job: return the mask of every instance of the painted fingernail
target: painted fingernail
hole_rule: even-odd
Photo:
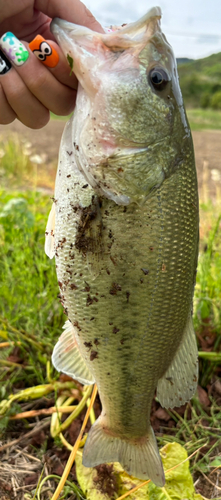
[[[56,50],[51,46],[49,44],[41,35],[37,35],[29,44],[29,46],[32,51],[36,56],[45,66],[53,68],[58,64],[59,60],[59,56]]]
[[[0,48],[0,75],[2,75],[8,72],[11,68],[12,67],[10,62]]]
[[[18,40],[13,33],[9,32],[6,32],[0,39],[0,46],[1,48],[10,60],[11,61],[17,66],[19,66],[23,65],[28,58],[29,57],[29,53],[23,43]]]

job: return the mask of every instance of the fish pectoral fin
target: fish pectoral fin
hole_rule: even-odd
[[[100,464],[111,462],[119,462],[127,473],[139,479],[151,479],[156,485],[161,487],[165,484],[165,480],[163,468],[156,441],[152,428],[150,427],[147,435],[143,437],[140,441],[134,442],[134,440],[125,439],[115,436],[108,432],[107,426],[104,425],[104,418],[102,414],[94,424],[89,432],[84,449],[83,456],[83,465],[86,467],[94,467]]]
[[[52,362],[57,371],[62,372],[76,380],[85,385],[92,385],[95,381],[80,352],[76,339],[75,333],[75,329],[70,321],[68,320],[63,327],[64,331],[58,341],[54,348],[52,355]]]
[[[51,210],[49,214],[48,220],[45,233],[45,252],[47,256],[51,259],[54,257],[55,253],[54,235],[55,223],[55,205],[53,202]]]
[[[189,401],[196,391],[198,379],[198,352],[196,339],[191,314],[189,317],[185,329],[182,341],[173,359],[171,364],[162,378],[159,379],[157,387],[157,397],[161,405],[162,406],[168,408],[178,407]]]

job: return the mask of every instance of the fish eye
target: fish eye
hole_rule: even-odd
[[[169,79],[168,75],[164,69],[162,68],[157,68],[158,67],[151,69],[151,71],[149,73],[149,79],[151,83],[155,90],[160,91],[164,90],[166,87],[169,81]]]

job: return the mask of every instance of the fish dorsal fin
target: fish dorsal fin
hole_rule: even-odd
[[[162,378],[158,380],[157,391],[157,397],[161,405],[162,406],[168,408],[178,407],[189,401],[194,394],[197,388],[198,374],[198,354],[196,338],[193,326],[191,314],[189,317],[185,329],[182,342],[178,349],[174,358],[171,364]]]
[[[78,344],[76,338],[75,329],[69,320],[65,322],[64,331],[58,341],[54,348],[52,355],[52,362],[57,371],[62,372],[76,380],[78,380],[81,384],[85,385],[89,385],[95,383],[94,379],[89,370],[79,350]]]
[[[49,214],[48,220],[45,233],[45,252],[47,256],[51,259],[54,257],[55,253],[54,239],[55,219],[55,205],[53,202],[51,210]]]

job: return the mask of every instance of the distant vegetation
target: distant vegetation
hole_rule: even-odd
[[[180,60],[178,60],[178,71],[180,80],[180,84],[185,104],[187,107],[202,108],[211,108],[215,110],[221,110],[221,51],[220,53],[214,54],[206,58],[196,60],[183,63],[180,64]]]
[[[176,61],[178,66],[182,64],[187,63],[194,61],[195,60],[188,58],[184,58],[185,57],[181,58],[176,58]]]

